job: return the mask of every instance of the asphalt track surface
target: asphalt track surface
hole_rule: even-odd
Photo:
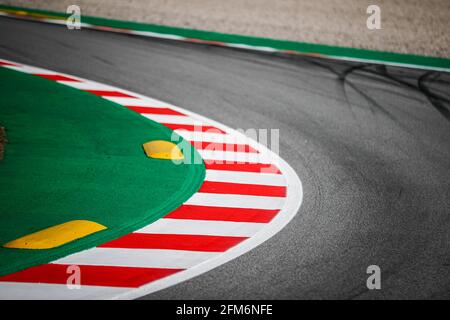
[[[303,183],[304,199],[299,213],[282,231],[258,247],[232,261],[195,278],[145,297],[151,299],[261,299],[442,298],[450,297],[450,74],[417,70],[251,52],[219,47],[137,37],[90,30],[72,31],[60,26],[0,18],[0,57],[62,72],[113,85],[166,101],[216,120],[234,128],[280,129],[280,154],[296,171]],[[373,264],[379,265],[382,272],[382,289],[369,291],[366,287],[366,268]]]

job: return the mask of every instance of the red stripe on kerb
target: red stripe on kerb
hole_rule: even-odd
[[[61,75],[55,74],[33,74],[36,76],[47,79],[55,81],[67,81],[80,82],[79,80]]]
[[[250,163],[246,164],[232,163],[233,164],[221,163],[216,163],[209,161],[205,163],[206,169],[215,170],[236,171],[249,172],[270,173],[277,174],[281,174],[281,172],[275,165],[255,163],[255,164]]]
[[[101,96],[121,97],[132,98],[136,98],[132,96],[119,91],[115,91],[99,90],[85,90],[83,91],[89,92],[96,95]]]
[[[106,243],[99,246],[105,248],[117,248],[140,249],[157,249],[180,250],[194,251],[215,252],[223,252],[248,238],[244,237],[212,236],[208,235],[191,235],[169,234],[157,234],[131,233],[118,239]]]
[[[202,125],[196,125],[180,124],[162,123],[166,126],[173,130],[177,130],[179,129],[196,132],[200,132],[219,133],[224,134],[226,133],[222,130],[218,128],[212,126]]]
[[[164,218],[177,219],[199,220],[222,221],[244,222],[267,223],[269,222],[278,214],[279,210],[257,209],[235,208],[214,207],[208,206],[182,205],[182,206],[165,216]]]
[[[250,146],[245,144],[241,144],[221,143],[205,142],[195,141],[191,141],[191,144],[198,150],[224,151],[240,152],[251,153],[259,153],[257,150]]]
[[[286,187],[282,186],[273,186],[263,185],[245,184],[224,182],[204,181],[198,192],[204,193],[225,194],[231,194],[248,195],[261,196],[282,197],[286,197]]]
[[[18,65],[4,61],[0,61],[0,65],[1,65],[4,66],[2,65],[9,66],[18,66]]]
[[[157,107],[151,107],[131,106],[125,106],[128,108],[136,112],[143,114],[153,114],[172,115],[185,115],[175,110],[169,108]]]
[[[80,285],[123,287],[131,287],[135,288],[181,271],[182,269],[141,268],[137,267],[102,266],[78,265],[80,269]],[[18,282],[37,283],[60,284],[66,284],[73,271],[68,274],[68,267],[71,265],[57,264],[45,264],[38,266],[32,267],[25,270],[8,275],[0,277],[0,282]]]

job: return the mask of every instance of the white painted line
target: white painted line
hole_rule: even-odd
[[[163,268],[186,269],[203,262],[219,254],[215,252],[201,252],[195,251],[173,250],[151,249],[133,249],[111,248],[94,248],[73,254],[53,262],[54,264],[86,265],[109,266],[136,267],[159,268]]]
[[[281,197],[254,196],[246,195],[220,194],[204,193],[198,192],[184,203],[188,205],[207,206],[219,207],[234,208],[266,209],[281,209],[285,203],[285,199]]]
[[[286,182],[284,176],[279,174],[262,173],[246,172],[229,171],[221,170],[206,170],[206,174],[205,181],[226,182],[234,183],[251,184],[261,185],[280,186],[286,186]]]
[[[254,235],[267,225],[263,223],[232,222],[220,221],[192,220],[173,219],[161,219],[141,229],[136,231],[136,233],[163,234],[173,234],[196,235],[227,236],[246,237],[250,237]]]

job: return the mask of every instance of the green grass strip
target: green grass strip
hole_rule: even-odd
[[[446,58],[378,51],[354,48],[325,45],[258,37],[229,34],[160,25],[117,20],[87,16],[82,15],[81,22],[100,26],[151,32],[185,37],[210,41],[241,44],[255,46],[269,47],[279,50],[288,50],[297,52],[303,54],[322,55],[332,58],[362,60],[369,62],[377,62],[381,63],[403,65],[413,67],[436,69],[441,69],[444,71],[450,71],[450,59]],[[24,11],[31,14],[42,14],[53,17],[67,17],[67,14],[50,11],[32,9],[0,5],[0,9],[19,11]]]

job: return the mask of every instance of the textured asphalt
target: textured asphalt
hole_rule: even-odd
[[[304,186],[304,201],[296,217],[281,232],[252,251],[203,275],[145,297],[152,299],[268,299],[433,298],[450,298],[450,93],[450,75],[442,73],[249,52],[232,49],[136,37],[89,30],[74,31],[58,26],[0,18],[0,57],[76,75],[131,90],[163,100],[196,112],[235,128],[280,129],[280,155],[296,170]],[[380,265],[382,290],[369,291],[366,287],[366,268],[371,264]]]

